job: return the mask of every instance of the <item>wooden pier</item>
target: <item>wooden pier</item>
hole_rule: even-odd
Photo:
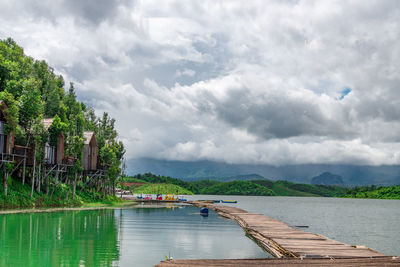
[[[271,258],[267,259],[207,259],[185,260],[168,260],[160,262],[156,267],[184,267],[197,266],[195,267],[217,266],[221,267],[234,266],[244,267],[251,266],[265,266],[294,267],[324,267],[326,266],[331,267],[335,266],[342,267],[353,267],[364,266],[373,267],[371,266],[380,267],[384,266],[387,267],[396,267],[400,266],[400,259],[393,257],[381,257],[377,258],[349,258],[333,259],[325,258],[321,259],[313,258],[300,259],[290,258],[275,259]]]
[[[217,212],[220,216],[234,220],[241,226],[248,236],[256,242],[259,246],[278,259],[259,259],[237,260],[174,260],[161,262],[158,266],[248,266],[276,265],[277,266],[385,266],[400,266],[400,259],[397,257],[390,257],[364,246],[355,246],[346,244],[333,240],[321,235],[307,232],[290,226],[285,223],[261,214],[253,213],[238,208],[198,202],[188,202],[199,207],[206,207]]]

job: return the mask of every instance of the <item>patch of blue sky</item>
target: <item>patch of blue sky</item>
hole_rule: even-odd
[[[346,97],[351,91],[352,93],[352,89],[348,87],[346,87],[340,92],[340,96],[337,98],[340,100],[344,99],[345,95]]]

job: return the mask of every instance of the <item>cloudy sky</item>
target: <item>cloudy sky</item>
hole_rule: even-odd
[[[276,165],[309,163],[400,164],[400,0],[357,1],[262,1],[197,1],[169,1],[49,0],[33,1],[0,0],[0,39],[11,37],[24,47],[27,54],[38,59],[44,59],[69,82],[74,82],[80,99],[100,112],[106,111],[116,118],[120,137],[127,146],[127,158],[151,157],[160,159],[191,160],[205,159],[236,163],[272,164]]]

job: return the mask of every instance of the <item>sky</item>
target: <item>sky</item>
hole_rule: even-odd
[[[206,160],[234,163],[283,165],[313,163],[371,165],[400,164],[400,0],[305,1],[272,1],[164,0],[160,1],[56,0],[0,0],[0,39],[11,37],[25,49],[25,53],[37,59],[46,60],[68,83],[73,82],[80,100],[96,109],[99,115],[105,111],[115,118],[119,136],[127,148],[126,159],[146,157],[160,159],[189,161]]]

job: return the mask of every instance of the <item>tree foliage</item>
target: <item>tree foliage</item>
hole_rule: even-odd
[[[14,132],[16,136],[16,143],[20,145],[34,146],[38,167],[43,164],[44,152],[44,145],[47,143],[53,146],[57,144],[58,138],[62,133],[65,138],[65,155],[76,159],[73,168],[69,168],[69,174],[81,174],[84,142],[83,131],[94,131],[99,145],[99,155],[102,168],[107,169],[102,186],[110,186],[114,187],[121,173],[121,165],[125,152],[124,144],[118,140],[118,135],[115,126],[115,120],[105,113],[98,119],[95,110],[78,100],[74,84],[70,83],[67,92],[64,88],[65,84],[63,76],[55,74],[54,70],[43,60],[39,61],[25,55],[23,50],[13,39],[0,40],[0,100],[4,101],[7,106],[5,110],[6,122],[5,128],[7,133]],[[42,118],[53,118],[53,123],[46,130],[42,122]],[[79,184],[84,184],[82,176],[79,177],[83,181]],[[67,182],[73,178],[65,180]]]

